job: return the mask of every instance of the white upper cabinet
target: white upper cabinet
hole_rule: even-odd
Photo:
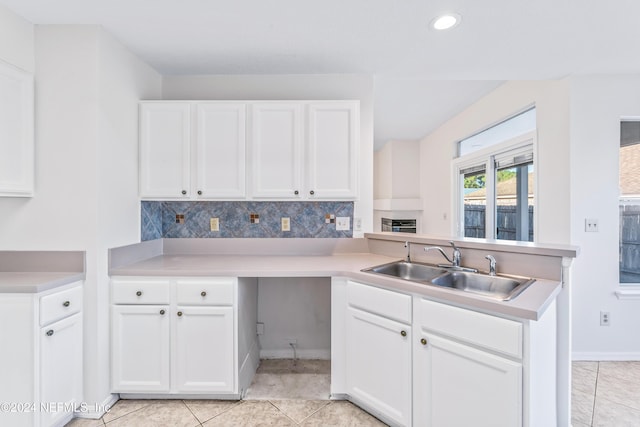
[[[143,103],[140,107],[140,191],[141,197],[156,198],[173,198],[188,197],[190,193],[190,147],[191,119],[190,114],[191,106],[187,103]]]
[[[251,167],[252,177],[252,195],[257,198],[299,198],[303,192],[301,178],[303,138],[303,111],[301,103],[277,103],[257,103],[252,105],[252,128],[251,139],[252,163]]]
[[[196,166],[196,186],[195,191],[198,197],[209,198],[241,198],[245,196],[245,158],[246,106],[242,104],[228,103],[200,103],[196,105],[197,113],[197,127],[195,159]]]
[[[0,196],[11,197],[29,197],[33,195],[34,185],[34,107],[33,79],[32,75],[19,69],[0,61]]]
[[[140,194],[143,199],[257,199],[286,200],[291,199],[352,200],[357,198],[359,131],[359,103],[355,101],[145,101],[140,104]]]
[[[357,195],[357,162],[359,143],[359,103],[352,101],[341,101],[339,102],[319,102],[309,104],[308,111],[307,177],[307,186],[308,193],[311,197],[325,199],[354,199]]]

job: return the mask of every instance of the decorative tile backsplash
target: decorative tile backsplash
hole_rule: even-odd
[[[324,238],[351,238],[354,230],[337,231],[335,217],[348,217],[353,225],[354,202],[262,202],[228,201],[217,202],[209,201],[142,201],[141,206],[141,229],[142,241],[164,238],[307,238],[311,237]],[[289,231],[282,231],[282,218],[288,218]],[[219,230],[213,232],[214,222]]]

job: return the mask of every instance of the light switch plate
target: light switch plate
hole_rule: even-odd
[[[288,217],[282,217],[281,220],[281,230],[284,231],[290,231],[290,218]]]
[[[348,231],[350,228],[350,217],[336,217],[336,230],[339,231]]]
[[[219,231],[219,218],[210,218],[210,231]]]

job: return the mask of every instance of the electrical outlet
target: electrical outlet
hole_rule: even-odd
[[[610,312],[601,311],[600,314],[600,325],[603,326],[609,326],[610,324]]]
[[[219,231],[219,218],[212,218],[214,217],[210,218],[210,231]]]
[[[348,231],[350,228],[350,217],[336,217],[336,230],[341,231]]]
[[[354,218],[354,231],[362,231],[362,219],[360,218]]]
[[[259,321],[256,325],[256,334],[259,335],[263,335],[264,333],[264,323],[260,322]]]
[[[585,232],[598,232],[598,220],[596,219],[585,219]]]
[[[288,345],[293,345],[293,346],[297,345],[297,338],[286,338],[286,343],[287,341]]]
[[[284,231],[290,231],[290,218],[286,217],[282,217],[281,220],[281,230]]]

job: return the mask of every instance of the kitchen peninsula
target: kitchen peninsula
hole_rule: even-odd
[[[475,239],[454,240],[462,253],[462,266],[488,271],[487,254],[496,257],[498,273],[534,277],[536,281],[517,297],[507,302],[455,290],[367,273],[360,270],[407,257],[406,239],[412,260],[432,264],[442,263],[441,254],[423,251],[424,246],[448,247],[448,239],[393,233],[371,233],[363,239],[159,239],[110,250],[110,274],[112,278],[112,391],[122,396],[242,398],[259,362],[259,347],[256,332],[257,281],[270,277],[320,277],[331,287],[331,320],[332,398],[347,398],[392,425],[436,425],[448,408],[464,399],[471,410],[446,413],[451,425],[462,425],[469,416],[482,416],[493,425],[525,426],[568,425],[570,411],[569,302],[571,261],[577,254],[576,248],[511,242],[491,242]],[[134,336],[121,337],[120,332],[159,327],[146,345],[159,360],[140,360],[153,378],[126,378],[133,371],[127,364]],[[227,353],[212,353],[218,369],[194,370],[198,352],[213,351],[213,343],[196,343],[189,354],[181,346],[194,331],[219,332],[220,343],[227,342]],[[146,316],[148,323],[135,323],[134,319]],[[467,377],[451,375],[463,371]]]

